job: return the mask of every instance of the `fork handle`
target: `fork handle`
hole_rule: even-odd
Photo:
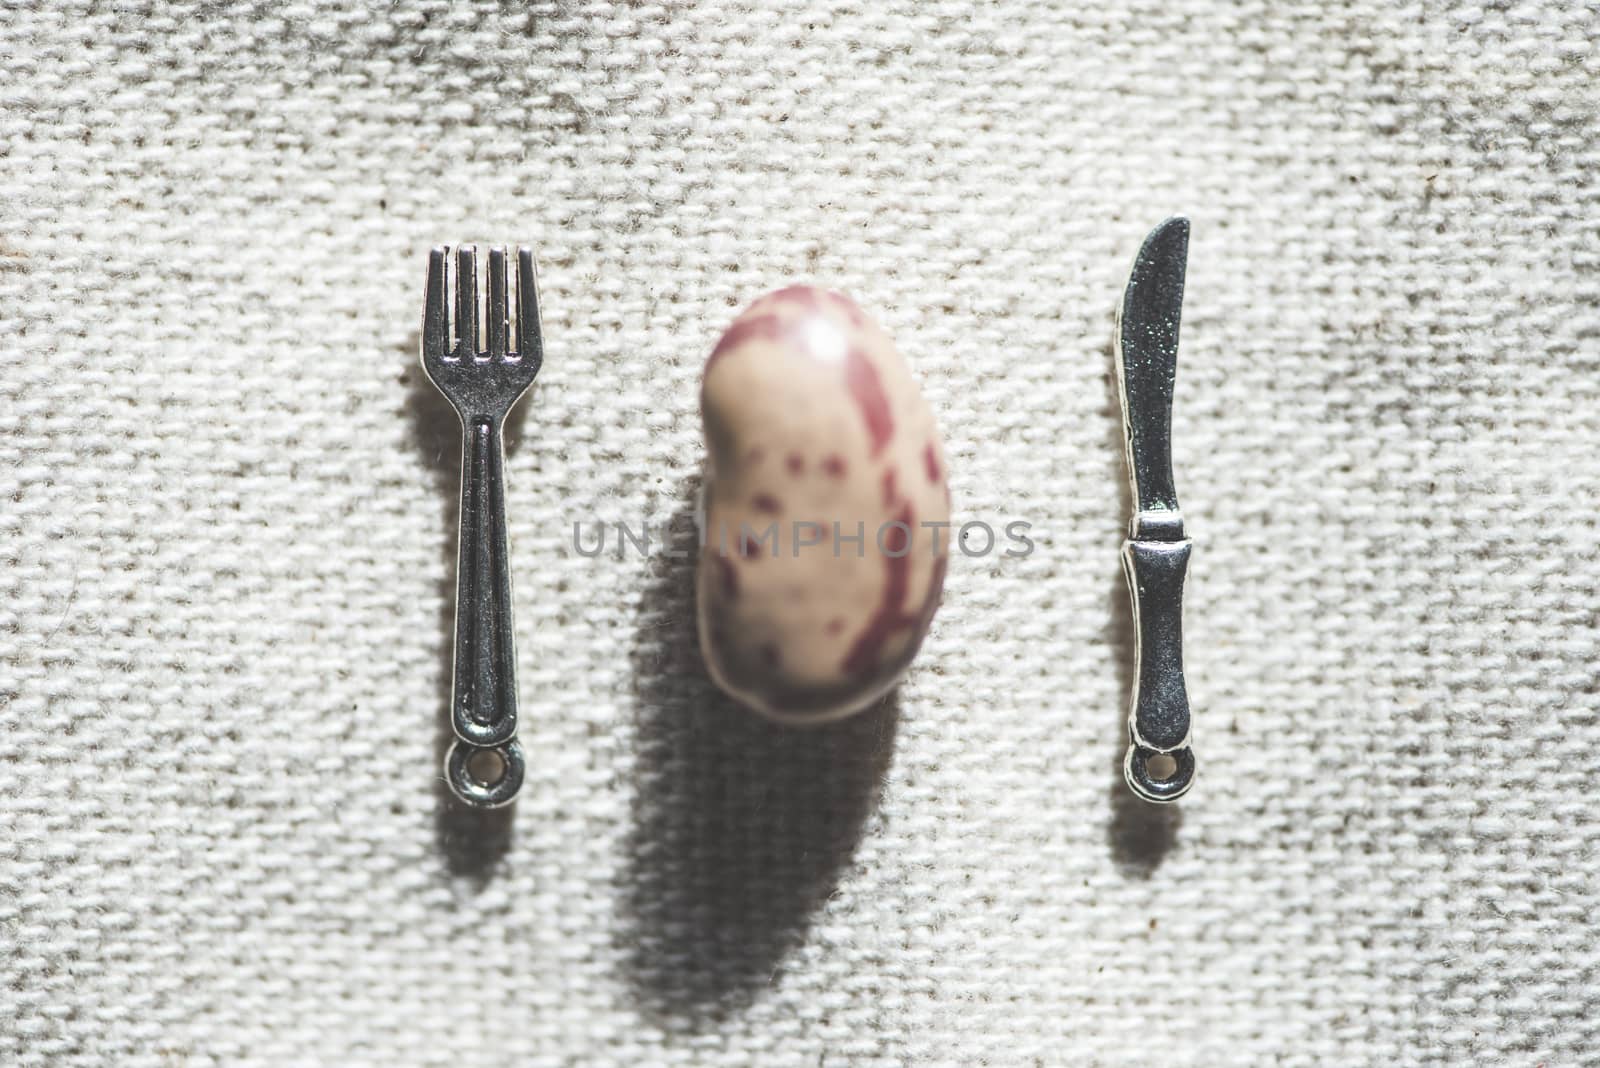
[[[480,415],[464,420],[462,480],[458,550],[456,627],[452,695],[452,727],[459,740],[475,747],[500,747],[514,739],[517,728],[516,666],[503,471],[504,463],[501,419]]]

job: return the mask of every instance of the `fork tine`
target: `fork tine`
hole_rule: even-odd
[[[518,313],[517,318],[517,353],[523,362],[531,361],[535,372],[542,363],[542,335],[539,310],[537,280],[533,252],[529,247],[520,247],[518,251],[517,278]]]
[[[457,312],[456,319],[457,353],[461,359],[470,359],[477,355],[479,316],[477,297],[477,266],[475,246],[460,246],[458,252],[456,287],[456,298]]]
[[[493,247],[489,250],[488,271],[488,293],[486,311],[487,342],[486,346],[489,358],[502,361],[507,355],[507,341],[509,310],[507,299],[507,269],[505,248]]]
[[[450,346],[448,304],[446,294],[448,282],[447,248],[439,245],[430,251],[427,269],[425,289],[425,307],[422,334],[423,358],[430,360],[441,359],[448,355]]]

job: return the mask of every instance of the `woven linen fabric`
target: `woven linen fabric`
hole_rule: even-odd
[[[0,14],[0,1064],[137,1068],[215,1065],[852,1066],[1600,1064],[1600,817],[1590,796],[1600,739],[1596,614],[1600,559],[1600,18],[1590,4],[1543,2],[740,0],[733,2],[23,3]],[[932,634],[890,706],[823,731],[770,728],[715,693],[695,651],[689,566],[660,552],[692,510],[700,469],[698,370],[738,307],[795,280],[848,291],[895,336],[941,421],[958,521],[1031,522],[1032,555],[956,554]],[[508,815],[455,812],[440,783],[452,624],[459,429],[416,364],[426,249],[460,241],[535,245],[542,277],[546,369],[511,423],[507,469],[527,785]],[[1139,805],[1119,782],[1133,639],[1118,557],[1128,507],[1111,352],[1112,313],[1141,237],[1171,212],[1194,221],[1175,414],[1177,480],[1195,543],[1186,617],[1200,778],[1176,809]],[[573,524],[655,524],[654,552],[574,553]]]

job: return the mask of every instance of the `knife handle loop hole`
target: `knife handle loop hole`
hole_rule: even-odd
[[[1124,767],[1126,781],[1133,792],[1146,801],[1160,803],[1176,801],[1186,793],[1192,784],[1195,770],[1193,750],[1187,747],[1167,752],[1157,751],[1134,745],[1129,748]],[[1157,771],[1167,773],[1158,777]]]

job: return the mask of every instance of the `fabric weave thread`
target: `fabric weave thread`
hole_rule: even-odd
[[[1587,4],[1176,0],[1119,5],[929,0],[179,3],[22,0],[0,11],[0,1062],[31,1066],[579,1064],[589,1066],[1600,1064],[1600,820],[1589,796],[1600,733],[1596,624],[1600,477],[1600,18]],[[814,735],[767,728],[727,705],[699,674],[681,566],[570,550],[573,520],[663,520],[692,508],[700,452],[696,376],[717,335],[746,301],[795,280],[848,291],[896,336],[941,420],[958,518],[1033,522],[1033,556],[954,560],[933,632],[892,708]],[[423,265],[430,244],[466,240],[539,248],[546,368],[513,424],[508,471],[527,782],[514,816],[484,822],[442,814],[441,735],[449,662],[458,430],[416,366]],[[1187,621],[1200,779],[1178,813],[1141,808],[1118,782],[1132,642],[1117,556],[1127,507],[1110,353],[1111,312],[1143,233],[1173,211],[1194,220],[1174,427],[1178,486],[1194,540]]]

